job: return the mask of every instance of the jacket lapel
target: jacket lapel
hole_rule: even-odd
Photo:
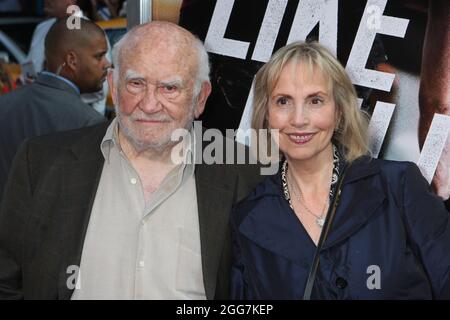
[[[315,251],[316,247],[297,218],[282,194],[280,175],[278,174],[266,181],[265,189],[246,200],[250,203],[255,198],[255,206],[249,207],[240,206],[249,212],[238,226],[240,232],[251,241],[275,254],[286,258],[302,265],[312,257]],[[331,247],[346,239],[359,230],[373,215],[382,204],[386,197],[379,181],[379,168],[375,161],[368,161],[364,160],[356,162],[348,168],[343,184],[340,203],[338,205],[335,218],[323,250]]]
[[[348,169],[343,183],[340,203],[338,205],[335,218],[332,225],[329,235],[322,249],[324,250],[332,246],[349,237],[356,232],[376,213],[378,208],[382,205],[386,198],[379,176],[380,168],[375,160],[365,157],[356,161]]]
[[[91,211],[100,179],[104,160],[100,150],[100,145],[108,124],[97,126],[97,130],[81,139],[74,144],[71,149],[73,157],[73,161],[67,161],[62,167],[61,173],[63,181],[62,185],[68,186],[62,189],[60,199],[71,199],[61,204],[69,215],[64,217],[64,221],[60,221],[61,229],[62,254],[60,262],[60,267],[58,285],[58,299],[70,299],[73,292],[73,288],[69,288],[68,283],[74,283],[74,279],[75,269],[67,270],[69,266],[80,267],[83,246]]]
[[[258,186],[258,189],[242,204],[238,207],[237,216],[246,215],[238,226],[238,229],[245,237],[259,246],[277,255],[301,264],[304,258],[314,253],[315,247],[302,225],[284,198],[281,185],[280,173],[277,175],[267,178],[262,186]]]
[[[223,228],[229,224],[229,215],[234,197],[233,189],[237,181],[235,174],[231,175],[225,170],[217,165],[196,164],[195,174],[197,195],[200,235],[201,253],[204,285],[207,299],[214,299],[215,295],[218,271],[224,244],[228,232],[228,228]]]

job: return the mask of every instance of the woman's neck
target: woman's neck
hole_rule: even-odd
[[[306,160],[298,160],[287,158],[289,175],[293,178],[302,191],[309,194],[319,192],[324,189],[329,189],[333,167],[333,148],[331,142],[330,145],[317,156]]]

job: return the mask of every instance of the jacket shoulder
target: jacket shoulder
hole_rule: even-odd
[[[377,165],[380,169],[381,175],[387,179],[392,182],[396,181],[400,181],[408,177],[414,176],[419,177],[423,177],[418,166],[414,163],[409,161],[398,161],[378,159],[372,159]]]
[[[391,180],[399,179],[405,174],[413,172],[420,172],[420,171],[416,164],[412,162],[406,161],[387,160],[374,158],[366,156],[362,156],[351,163],[347,171],[347,175],[354,176],[358,178],[369,176],[375,174],[379,174]]]
[[[31,138],[26,140],[26,143],[31,147],[42,147],[67,149],[71,148],[74,144],[86,142],[90,139],[100,140],[101,141],[108,127],[109,122],[105,122],[97,125],[87,127],[49,134]]]
[[[74,160],[81,157],[84,159],[98,159],[102,156],[100,148],[100,145],[107,128],[106,122],[98,125],[72,130],[54,133],[46,135],[35,137],[25,140],[17,153],[16,157],[20,157],[26,159],[30,166],[36,170],[40,171],[60,160],[64,162]]]
[[[281,191],[281,186],[278,182],[279,177],[278,174],[276,174],[269,176],[265,176],[253,189],[245,198],[235,204],[232,211],[232,218],[233,222],[239,225],[248,215],[251,212],[256,208],[261,206],[265,207],[264,202],[269,199],[279,198]]]

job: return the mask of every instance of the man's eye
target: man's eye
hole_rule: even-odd
[[[129,80],[129,85],[133,86],[134,87],[139,87],[143,86],[143,85],[142,81],[135,80],[131,80],[130,82]]]
[[[128,82],[127,80],[126,87],[127,89],[130,93],[135,94],[142,92],[144,90],[145,90],[146,85],[145,82],[138,80],[129,80]]]
[[[178,90],[177,86],[173,85],[165,85],[164,88],[165,91],[168,92],[176,92]]]
[[[172,98],[179,94],[179,87],[175,85],[162,85],[159,90],[160,90],[160,92],[168,97],[170,97]]]

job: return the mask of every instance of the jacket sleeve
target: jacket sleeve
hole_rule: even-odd
[[[23,299],[22,277],[21,260],[22,260],[24,228],[30,208],[28,207],[31,199],[31,186],[29,181],[28,150],[27,143],[23,143],[16,155],[12,165],[9,177],[3,197],[2,205],[0,209],[0,299]]]
[[[241,300],[248,299],[247,294],[247,283],[245,279],[245,266],[242,257],[242,253],[238,237],[239,237],[237,227],[234,220],[233,222],[234,209],[233,209],[231,221],[231,231],[232,253],[232,263],[230,281],[231,281],[230,288],[230,298],[233,300]]]
[[[450,214],[446,209],[442,200],[433,193],[429,185],[420,172],[417,166],[411,163],[407,165],[402,181],[403,185],[403,211],[405,218],[405,222],[408,234],[413,247],[420,257],[430,280],[432,288],[434,294],[434,298],[441,299],[450,299]]]

